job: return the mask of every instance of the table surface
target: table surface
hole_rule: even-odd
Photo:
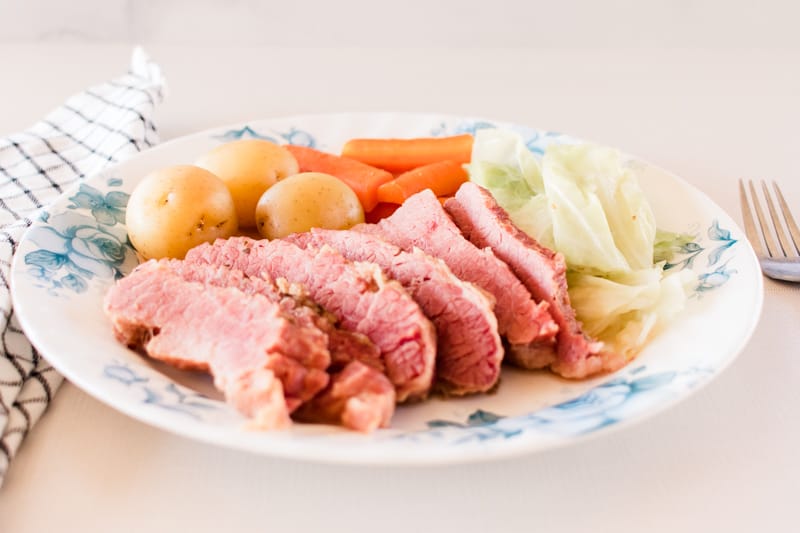
[[[800,329],[785,324],[800,324],[800,287],[766,280],[763,316],[755,334],[732,366],[689,399],[643,423],[571,446],[510,460],[457,466],[398,469],[325,465],[266,458],[194,442],[145,425],[119,413],[66,383],[15,459],[0,493],[0,529],[5,533],[51,531],[69,526],[84,532],[192,530],[197,533],[215,531],[473,531],[797,531],[795,504],[800,482]],[[490,117],[568,133],[624,149],[684,177],[740,221],[736,183],[738,177],[777,178],[791,204],[800,212],[800,169],[796,161],[800,135],[800,50],[608,49],[288,49],[248,47],[190,47],[161,45],[145,47],[167,76],[170,94],[155,118],[164,140],[213,126],[258,118],[330,111],[428,111]],[[72,93],[126,70],[130,47],[121,45],[0,45],[0,135],[26,127]]]

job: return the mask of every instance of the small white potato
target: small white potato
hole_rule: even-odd
[[[222,180],[207,170],[195,166],[180,165],[159,169],[146,176],[136,187],[130,197],[126,212],[126,223],[130,240],[139,253],[146,259],[171,258],[182,259],[189,249],[204,242],[212,242],[216,239],[229,237],[237,232],[238,224],[234,202],[230,192]]]
[[[364,211],[355,192],[343,182],[332,175],[315,172],[306,172],[291,176],[280,181],[267,190],[261,197],[256,208],[256,216],[259,233],[267,239],[281,238],[293,233],[305,232],[315,227],[329,229],[347,229],[364,221]]]
[[[240,227],[244,228],[255,227],[255,207],[262,194],[275,183],[285,177],[299,172],[297,161],[286,148],[266,140],[256,139],[245,139],[222,144],[199,158],[195,164],[208,170],[223,180],[230,190],[235,203]]]

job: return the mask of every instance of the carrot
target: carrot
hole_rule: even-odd
[[[368,223],[376,223],[383,219],[388,217],[394,213],[400,206],[394,203],[378,203],[373,209],[365,214],[365,221]]]
[[[473,142],[473,137],[470,133],[446,137],[425,137],[410,139],[351,139],[344,146],[341,153],[342,156],[361,161],[367,164],[394,172],[405,171],[439,161],[450,160],[460,163],[466,163],[470,161]]]
[[[450,160],[446,160],[425,165],[406,172],[392,180],[378,187],[377,196],[379,202],[401,204],[409,197],[416,193],[426,189],[431,189],[436,196],[449,196],[455,194],[461,184],[468,180],[468,174],[461,164]]]
[[[355,160],[320,151],[312,148],[293,145],[284,145],[296,158],[300,172],[320,172],[329,174],[338,178],[348,185],[356,194],[366,213],[370,211],[378,204],[377,193],[379,186],[395,178],[391,173]]]

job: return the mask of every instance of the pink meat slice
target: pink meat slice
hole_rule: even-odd
[[[334,315],[344,328],[366,335],[380,350],[386,374],[395,387],[398,402],[422,399],[429,394],[434,374],[436,340],[434,327],[422,312],[419,306],[397,282],[387,279],[378,266],[370,263],[351,263],[331,247],[325,246],[318,249],[301,248],[285,240],[258,241],[245,237],[235,237],[198,246],[188,252],[186,262],[199,262],[239,269],[249,276],[256,277],[265,274],[274,279],[282,278],[305,287],[310,297],[327,311]]]
[[[548,303],[550,312],[559,327],[557,338],[557,355],[550,365],[553,371],[567,378],[582,378],[599,372],[616,370],[626,363],[621,355],[602,350],[602,343],[591,339],[584,334],[569,300],[566,278],[566,265],[562,255],[542,246],[513,223],[505,210],[501,208],[487,190],[471,182],[467,182],[461,186],[454,198],[445,202],[445,208],[466,237],[478,246],[491,247],[499,258],[506,262],[535,298]]]
[[[301,326],[307,328],[316,328],[326,335],[332,365],[334,369],[340,369],[353,360],[359,360],[381,371],[384,369],[379,350],[365,335],[338,328],[332,315],[326,313],[309,298],[302,286],[274,281],[266,276],[251,278],[245,275],[241,270],[200,263],[192,263],[173,259],[160,261],[167,267],[186,280],[222,287],[231,286],[236,287],[248,294],[261,294],[280,306],[281,311]],[[182,363],[183,367],[192,366],[190,361]]]
[[[105,296],[104,309],[112,323],[115,335],[120,341],[133,348],[142,348],[150,357],[174,364],[209,369],[214,379],[215,386],[224,392],[226,399],[261,429],[283,428],[290,423],[289,414],[302,403],[309,400],[328,384],[329,378],[326,369],[330,361],[325,335],[315,328],[304,328],[287,319],[276,304],[260,294],[248,294],[235,287],[218,287],[185,280],[161,262],[150,261],[138,266],[132,273],[118,281]]]
[[[491,249],[477,247],[463,236],[460,230],[447,214],[434,194],[428,189],[412,196],[389,217],[384,219],[377,225],[363,224],[353,228],[359,231],[376,234],[407,251],[417,247],[427,253],[443,260],[456,276],[474,284],[493,295],[496,301],[495,308],[500,333],[512,344],[528,344],[545,345],[552,343],[558,328],[548,312],[548,304],[544,302],[537,303],[525,287],[506,264],[496,256]]]
[[[491,297],[470,283],[461,280],[441,261],[417,249],[409,253],[373,235],[358,232],[314,229],[309,233],[296,234],[286,239],[302,247],[319,247],[330,245],[351,261],[363,261],[375,263],[391,278],[401,283],[436,327],[437,343],[436,376],[443,391],[454,396],[488,391],[497,384],[504,352],[493,310],[494,301]]]
[[[352,361],[345,366],[343,370],[332,374],[329,385],[309,402],[302,405],[294,415],[297,420],[315,423],[337,424],[360,432],[370,432],[381,427],[388,427],[394,412],[396,400],[394,387],[384,374],[358,361]]]

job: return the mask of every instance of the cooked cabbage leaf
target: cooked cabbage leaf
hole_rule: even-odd
[[[572,304],[587,333],[607,343],[610,348],[632,357],[650,338],[683,309],[696,277],[690,270],[666,273],[662,267],[664,261],[686,244],[688,236],[657,231],[654,215],[635,174],[617,150],[592,144],[554,144],[547,147],[540,162],[516,132],[499,129],[484,129],[476,132],[471,163],[468,167],[471,180],[487,188],[516,224],[542,244],[563,254],[568,265],[568,289]]]
[[[633,173],[623,165],[622,157],[617,150],[588,144],[571,145],[551,145],[545,152],[542,163],[542,175],[546,193],[551,207],[555,248],[562,252],[571,268],[599,274],[628,272],[652,266],[652,252],[656,229],[653,213]]]
[[[659,265],[650,268],[606,277],[597,276],[573,271],[568,273],[568,283],[570,299],[578,318],[582,323],[587,334],[606,343],[606,347],[631,359],[648,340],[683,311],[687,297],[696,283],[696,276],[691,270],[682,270],[666,276]]]

